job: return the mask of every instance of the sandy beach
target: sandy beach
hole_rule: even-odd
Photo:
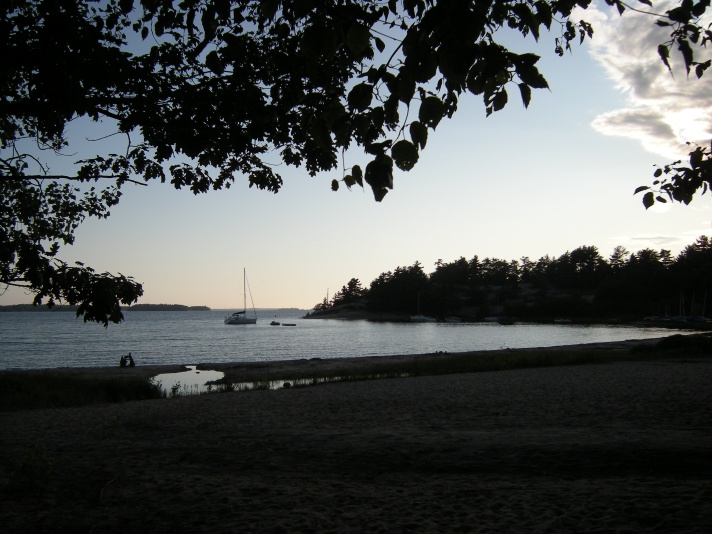
[[[222,532],[637,532],[712,533],[712,359],[693,359],[572,366],[330,384],[304,388],[227,393],[75,408],[0,413],[0,526],[6,533],[89,532],[95,533]]]

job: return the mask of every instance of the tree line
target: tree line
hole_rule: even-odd
[[[326,298],[314,307],[314,314],[326,314],[345,309],[361,308],[372,312],[408,315],[419,313],[441,318],[453,316],[469,320],[477,320],[489,316],[514,316],[522,319],[543,320],[563,317],[581,319],[638,319],[646,317],[699,319],[707,314],[707,296],[712,294],[712,239],[702,236],[675,256],[668,250],[643,249],[631,254],[624,246],[616,246],[608,258],[603,257],[596,246],[582,246],[556,257],[545,256],[535,261],[527,257],[508,261],[496,258],[462,257],[452,262],[436,261],[434,272],[427,274],[420,262],[380,274],[366,289],[358,279],[353,278],[330,299]]]

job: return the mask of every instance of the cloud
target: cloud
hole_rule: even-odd
[[[602,67],[617,89],[625,95],[627,107],[604,112],[592,121],[592,127],[602,134],[636,139],[647,151],[672,159],[684,158],[690,150],[686,143],[691,142],[707,145],[712,137],[712,74],[708,72],[699,80],[693,72],[688,78],[680,55],[674,48],[670,54],[671,73],[662,62],[657,51],[658,45],[669,40],[670,28],[661,28],[655,25],[656,16],[627,11],[621,16],[610,8],[603,11],[592,6],[580,16],[593,24],[594,32],[590,50],[593,57]],[[674,6],[676,2],[663,2],[655,5],[655,11],[661,13]],[[703,61],[712,55],[707,51],[695,49],[696,60]]]
[[[667,249],[671,251],[673,255],[677,255],[681,251],[687,246],[691,244],[701,235],[710,235],[709,228],[697,229],[699,230],[685,232],[679,235],[651,234],[645,234],[618,236],[616,238],[615,243],[623,246],[631,252],[635,253],[643,249],[649,248],[655,250]]]
[[[683,246],[690,243],[682,240],[679,236],[661,235],[639,235],[637,236],[632,236],[628,238],[631,243],[637,244],[636,251],[637,251],[641,245],[644,248],[656,248],[674,245]]]

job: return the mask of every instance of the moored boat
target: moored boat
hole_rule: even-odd
[[[223,323],[229,325],[252,324],[256,324],[257,321],[256,312],[253,302],[253,317],[247,317],[246,312],[246,290],[247,286],[245,269],[243,269],[243,310],[234,312],[226,316]]]

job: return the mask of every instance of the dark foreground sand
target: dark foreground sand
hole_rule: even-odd
[[[8,533],[85,532],[211,533],[216,532],[633,532],[712,533],[712,359],[681,360],[563,367],[335,384],[288,390],[242,392],[70,409],[0,413],[0,531]]]

